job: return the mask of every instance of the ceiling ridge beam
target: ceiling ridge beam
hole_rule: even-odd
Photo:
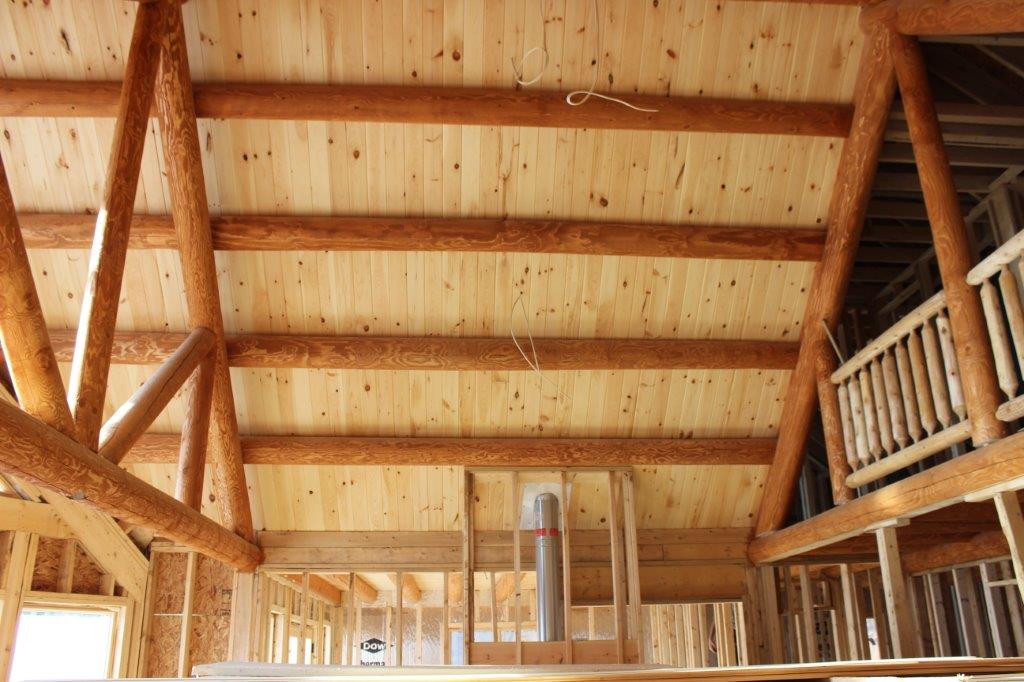
[[[375,437],[246,435],[241,437],[243,460],[246,464],[295,465],[386,465],[544,467],[659,465],[768,465],[776,442],[774,438],[532,438]],[[169,464],[177,462],[179,438],[176,434],[149,434],[140,437],[121,464]]]
[[[282,215],[223,215],[210,217],[214,250],[227,251],[422,251],[542,253],[788,261],[815,261],[820,258],[825,238],[824,230],[814,227],[737,225],[650,224],[577,220],[479,218],[318,216]],[[27,247],[41,249],[89,249],[96,216],[72,213],[23,213],[18,215]],[[129,240],[129,249],[178,249],[178,242],[171,215],[134,215]]]
[[[300,120],[602,129],[765,134],[846,137],[850,128],[851,108],[846,104],[701,97],[675,97],[629,94],[631,108],[595,98],[584,107],[568,106],[564,93],[555,91],[479,88],[377,86],[363,85],[237,82],[194,84],[195,110],[198,117],[221,119]],[[1,79],[0,84],[0,117],[112,117],[120,82]]]
[[[404,337],[260,334],[229,335],[225,337],[228,366],[232,367],[265,368],[479,371],[533,371],[509,337]],[[539,364],[544,370],[709,369],[756,369],[789,370],[796,365],[799,343],[786,341],[717,339],[590,339],[534,338],[533,342]],[[158,364],[167,362],[186,340],[186,333],[125,331],[115,333],[111,361],[115,364]],[[66,330],[50,330],[50,340],[58,362],[70,361],[76,332]]]

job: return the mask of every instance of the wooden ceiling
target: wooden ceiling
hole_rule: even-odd
[[[590,2],[271,2],[193,0],[183,6],[195,83],[229,82],[459,87],[561,92],[590,86],[600,29],[597,89],[626,99],[638,95],[849,104],[861,43],[856,7],[737,1],[600,2],[597,17]],[[819,236],[824,227],[843,138],[825,136],[261,119],[252,116],[199,120],[207,189],[213,215],[292,215],[570,220],[670,225],[736,225],[757,228],[801,228]],[[814,260],[760,260],[466,251],[252,250],[219,251],[217,262],[226,333],[385,337],[460,337],[598,339],[798,340]],[[631,438],[756,437],[775,435],[790,370],[764,367],[717,369],[562,369],[539,376],[523,370],[233,368],[232,378],[241,434],[292,436]],[[462,477],[459,467],[247,465],[255,527],[269,529],[456,530]],[[0,5],[0,78],[114,82],[121,77],[135,8],[119,0],[56,1]],[[0,146],[19,213],[93,213],[100,204],[114,123],[112,118],[24,117],[7,112]],[[645,528],[750,526],[759,501],[765,465],[638,466],[638,524]],[[123,332],[182,332],[188,329],[179,258],[171,249],[130,250],[116,326]],[[88,249],[49,247],[29,251],[47,323],[52,330],[75,330],[88,266]],[[134,209],[140,214],[167,215],[170,205],[156,120],[152,120]],[[113,364],[107,398],[108,414],[153,372],[152,365]],[[543,41],[550,56],[537,84],[517,87],[512,62]],[[579,527],[600,527],[598,488],[574,501]],[[164,489],[173,489],[173,465],[134,463],[131,470]],[[151,428],[156,433],[178,433],[184,406],[176,400]],[[218,519],[218,502],[208,496],[204,511]],[[535,56],[523,67],[529,79],[540,65]]]

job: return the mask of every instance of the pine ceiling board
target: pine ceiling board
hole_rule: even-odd
[[[637,505],[637,522],[639,528],[746,527],[753,526],[753,515],[759,502],[767,467],[724,466],[720,467],[686,466],[643,466],[634,468]]]
[[[514,87],[512,63],[534,46],[547,44],[550,65],[532,88],[565,90],[588,87],[594,76],[592,61],[597,50],[597,20],[591,7],[570,1],[545,4],[542,18],[532,3],[502,3],[491,6],[427,4],[359,2],[280,3],[267,1],[199,3],[184,6],[186,28],[196,80],[249,80]],[[734,2],[666,0],[658,4],[602,2],[600,24],[602,47],[597,81],[599,89],[625,95],[630,93],[752,97],[778,99],[798,97],[830,101],[849,101],[852,84],[847,76],[857,62],[860,45],[856,7]],[[25,3],[7,6],[15,60],[3,59],[4,73],[19,77],[74,78],[119,78],[130,38],[134,7],[112,0],[77,3]],[[524,67],[528,79],[537,73],[542,61],[535,54]],[[501,40],[484,40],[484,36],[500,36]]]

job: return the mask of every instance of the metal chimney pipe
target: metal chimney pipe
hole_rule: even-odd
[[[559,521],[559,502],[557,496],[551,493],[542,493],[536,497],[534,505],[535,523],[535,553],[537,580],[537,628],[539,641],[559,641],[564,639],[563,630],[561,602],[561,575],[559,563],[560,546],[558,525]]]

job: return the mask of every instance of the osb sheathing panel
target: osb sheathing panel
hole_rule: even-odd
[[[190,659],[193,666],[206,663],[221,662],[228,660],[228,645],[230,626],[230,614],[225,616],[193,615],[192,620],[192,630],[190,652]]]
[[[152,559],[154,565],[153,574],[153,613],[158,614],[180,614],[183,607],[185,577],[187,556],[183,553],[154,552]]]
[[[65,539],[39,538],[32,584],[32,590],[52,592],[58,591],[58,578],[60,559]],[[76,557],[73,577],[72,592],[80,594],[102,594],[104,573],[80,546],[76,546]]]
[[[193,613],[197,615],[220,616],[230,617],[233,580],[233,570],[225,565],[204,556],[198,557],[195,578],[195,585]]]
[[[176,677],[180,637],[181,617],[176,615],[154,615],[151,621],[149,638],[147,643],[148,649],[145,677]]]

